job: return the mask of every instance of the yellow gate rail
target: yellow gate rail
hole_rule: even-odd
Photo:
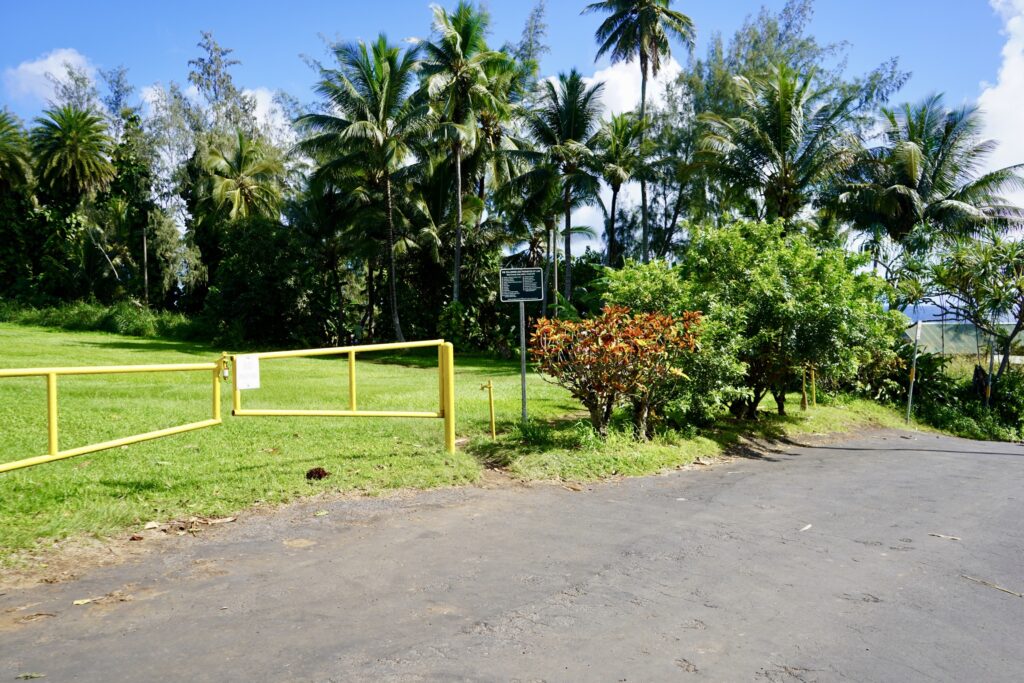
[[[223,359],[218,362],[182,364],[106,366],[61,367],[21,369],[0,369],[0,378],[23,377],[46,377],[48,438],[48,454],[0,464],[0,473],[130,444],[222,424],[220,404],[221,400],[220,375],[225,363]],[[57,376],[170,372],[194,372],[205,371],[212,373],[212,418],[210,419],[61,451],[59,445]]]
[[[450,454],[455,452],[454,368],[453,345],[443,340],[424,341],[284,351],[232,355],[232,416],[303,416],[436,418],[443,419],[445,448]],[[273,359],[343,355],[348,356],[348,392],[349,404],[347,410],[258,409],[243,409],[241,403],[241,391],[238,385],[237,358],[242,355],[258,359]],[[366,411],[357,409],[356,354],[375,351],[411,349],[437,347],[438,352],[439,406],[437,412],[397,411]]]

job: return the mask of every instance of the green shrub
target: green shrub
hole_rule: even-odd
[[[9,303],[0,303],[0,322],[58,328],[70,331],[98,331],[138,337],[160,337],[183,340],[193,340],[201,338],[201,329],[184,315],[172,312],[148,310],[135,301],[121,301],[109,307],[94,303],[76,302],[54,307],[40,308],[22,307]]]

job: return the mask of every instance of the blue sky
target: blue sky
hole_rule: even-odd
[[[131,80],[138,86],[187,78],[187,60],[195,55],[199,30],[212,30],[221,44],[233,47],[242,63],[235,73],[245,88],[283,89],[302,100],[308,100],[314,76],[299,55],[322,56],[324,43],[318,36],[347,39],[370,38],[383,29],[394,40],[428,34],[430,18],[429,3],[422,0],[386,0],[382,2],[269,2],[260,0],[203,2],[188,0],[153,2],[123,1],[51,2],[20,2],[7,5],[0,49],[2,103],[27,120],[37,114],[42,104],[42,88],[23,82],[40,74],[24,67],[59,49],[74,50],[92,65],[107,68],[121,63],[129,67]],[[951,102],[972,101],[980,94],[983,82],[995,82],[1001,62],[1003,17],[985,0],[818,0],[812,30],[823,41],[848,41],[850,71],[863,72],[892,55],[914,74],[901,96],[912,100],[932,91],[945,91]],[[594,64],[593,32],[600,18],[578,15],[583,1],[548,0],[549,52],[542,65],[545,74],[576,67],[587,74],[608,64]],[[761,3],[730,0],[682,0],[674,5],[694,17],[699,35],[697,54],[702,54],[710,36],[717,31],[729,37],[746,15],[755,12]],[[532,0],[491,0],[487,3],[493,15],[494,43],[517,39]],[[781,0],[769,0],[766,6],[780,8]]]
[[[199,31],[211,30],[222,45],[236,49],[233,56],[243,62],[233,71],[237,82],[257,96],[257,115],[273,116],[272,93],[282,89],[305,103],[311,101],[315,75],[301,56],[324,57],[326,40],[370,39],[383,29],[393,41],[429,35],[431,16],[429,0],[336,1],[332,2],[245,0],[113,0],[32,2],[7,0],[0,37],[0,107],[7,107],[27,121],[39,114],[53,88],[43,74],[48,70],[60,72],[66,59],[91,72],[124,64],[139,91],[156,83],[187,82],[187,61],[198,54]],[[1024,0],[817,0],[811,31],[822,43],[847,41],[849,74],[862,74],[894,55],[913,76],[895,100],[917,100],[933,92],[945,92],[947,105],[978,103],[986,113],[986,135],[1002,142],[987,166],[997,168],[1024,161]],[[604,102],[611,112],[633,109],[639,99],[638,69],[632,63],[609,66],[606,60],[595,64],[593,32],[601,19],[596,15],[579,16],[587,0],[548,0],[549,52],[542,62],[542,74],[550,75],[576,67],[586,75],[606,82]],[[729,38],[746,16],[756,13],[762,4],[778,11],[785,1],[679,0],[673,6],[693,17],[699,34],[695,53],[703,56],[710,37],[717,32]],[[534,0],[486,0],[493,17],[493,45],[517,40]],[[597,208],[585,206],[574,215],[576,225],[601,225]],[[638,203],[638,188],[628,184],[621,199],[626,203]],[[680,65],[669,63],[662,78],[670,78]],[[686,53],[676,45],[676,59],[686,61]],[[1024,192],[1010,198],[1024,206]],[[652,86],[652,98],[658,99],[659,85]]]

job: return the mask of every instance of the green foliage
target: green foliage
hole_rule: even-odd
[[[128,336],[153,338],[158,337],[183,340],[202,339],[204,331],[194,322],[180,314],[163,311],[151,311],[132,301],[122,301],[112,306],[81,302],[70,303],[54,307],[39,308],[23,307],[16,304],[0,302],[0,322],[56,328],[71,331],[93,331],[114,333]]]
[[[686,379],[679,382],[673,397],[665,412],[666,423],[677,428],[685,428],[689,425],[709,425],[720,410],[748,393],[742,388],[745,366],[738,360],[739,338],[723,321],[706,314],[695,328],[697,343],[694,352],[681,357],[679,367]],[[662,260],[654,260],[647,264],[628,262],[621,270],[607,269],[605,301],[611,305],[628,306],[639,312],[665,312],[680,317],[686,310],[698,310],[698,304],[691,298],[691,288],[684,283],[681,270]]]
[[[872,347],[889,344],[901,328],[899,313],[884,311],[879,300],[884,284],[872,275],[857,271],[863,261],[838,248],[817,250],[805,235],[787,234],[783,225],[739,221],[721,228],[705,227],[696,229],[680,268],[686,273],[687,303],[722,325],[722,331],[732,336],[737,359],[746,366],[744,385],[751,391],[747,397],[732,403],[735,414],[753,418],[762,398],[769,390],[775,395],[780,413],[784,412],[786,390],[791,387],[801,368],[814,366],[820,375],[838,380],[855,376],[861,364],[868,362]]]
[[[443,308],[438,323],[438,334],[447,341],[451,341],[457,350],[479,349],[486,347],[486,341],[477,316],[473,315],[462,302],[452,301]]]
[[[688,310],[687,291],[677,270],[666,261],[658,259],[645,264],[629,261],[620,269],[607,269],[605,276],[606,289],[605,301],[610,304],[620,306],[627,306],[634,310],[642,312],[663,312],[673,315],[679,315],[682,311]]]
[[[679,369],[680,359],[695,348],[694,328],[699,324],[699,314],[684,313],[680,319],[657,312],[631,314],[625,307],[606,306],[600,315],[578,321],[540,318],[531,337],[531,354],[539,364],[539,370],[570,391],[589,412],[592,426],[600,435],[605,435],[614,407],[621,402],[627,402],[632,408],[635,436],[643,439],[651,437],[649,418],[657,414],[673,396],[680,380],[685,378]]]

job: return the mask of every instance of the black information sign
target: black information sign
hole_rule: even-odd
[[[541,268],[507,268],[500,270],[500,298],[502,302],[519,302],[542,301],[544,297],[543,278],[543,272]]]

